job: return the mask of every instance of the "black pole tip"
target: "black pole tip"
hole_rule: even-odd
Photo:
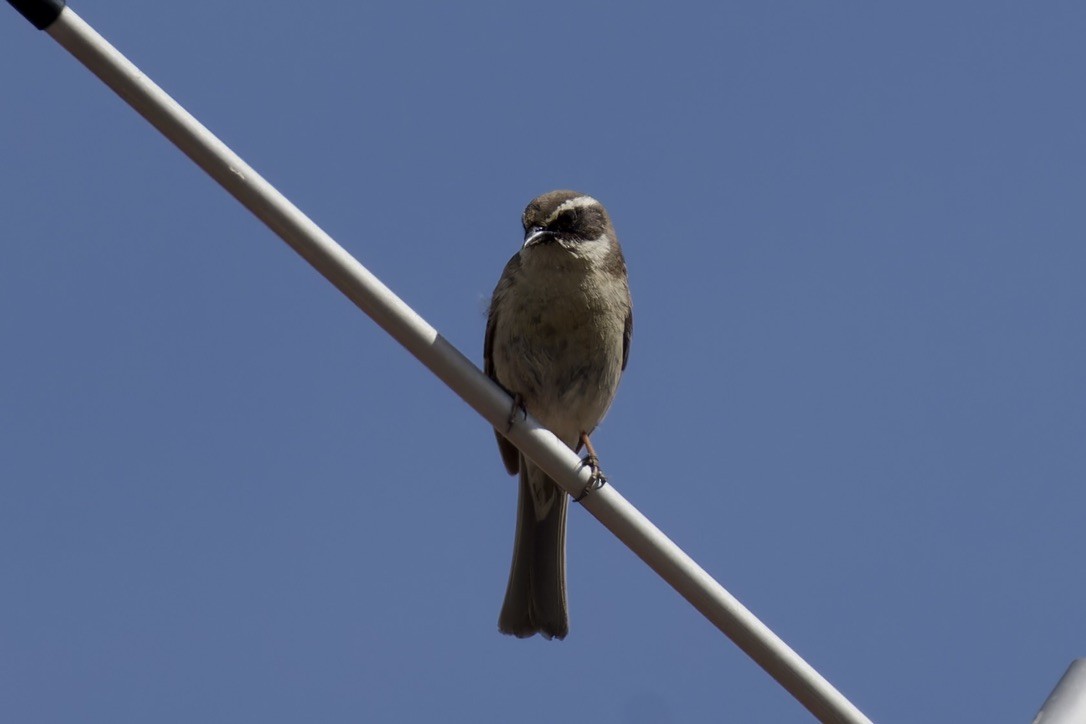
[[[43,30],[49,27],[59,16],[65,5],[64,0],[7,0],[10,4],[32,24],[39,30]]]

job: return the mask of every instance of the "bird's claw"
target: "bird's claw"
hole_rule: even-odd
[[[578,496],[572,499],[575,502],[580,502],[590,493],[601,488],[608,482],[600,467],[600,463],[595,454],[588,454],[582,461],[581,467],[589,467],[591,471],[589,480]]]
[[[527,413],[523,398],[519,393],[513,394],[513,399],[505,431],[507,433],[511,431],[513,425],[516,420],[518,411],[521,415],[521,419],[526,419]]]

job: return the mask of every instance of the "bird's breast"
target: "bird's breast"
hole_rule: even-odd
[[[621,372],[624,323],[629,307],[625,281],[603,273],[589,265],[571,263],[549,267],[541,265],[524,268],[499,302],[493,353],[494,368],[498,380],[510,391],[521,395],[529,412],[572,447],[581,431],[590,432],[602,418],[614,397]]]

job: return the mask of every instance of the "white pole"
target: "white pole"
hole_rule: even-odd
[[[42,28],[187,155],[495,427],[505,427],[512,402],[503,391],[338,244],[59,0],[9,0],[23,15]],[[870,721],[852,704],[610,486],[589,492],[582,505],[750,656],[821,721],[858,724]],[[516,424],[507,437],[572,495],[581,495],[591,476],[578,457],[530,417]]]
[[[1086,658],[1080,658],[1073,661],[1045,702],[1033,721],[1033,724],[1081,724],[1086,721]]]

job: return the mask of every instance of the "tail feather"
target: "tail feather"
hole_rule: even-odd
[[[517,522],[512,564],[505,598],[499,618],[499,631],[522,638],[539,633],[546,638],[563,639],[568,634],[569,622],[566,594],[565,557],[565,534],[568,499],[565,493],[536,466],[521,455]]]

